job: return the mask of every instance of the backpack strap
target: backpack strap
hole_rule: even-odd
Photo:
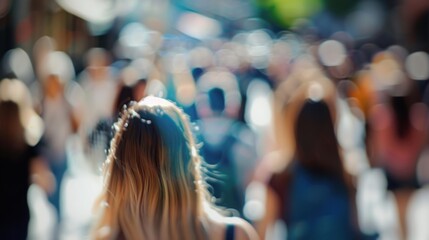
[[[225,239],[228,240],[234,240],[235,238],[235,226],[231,224],[227,224],[226,226],[226,230]]]

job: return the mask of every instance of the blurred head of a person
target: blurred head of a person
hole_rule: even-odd
[[[61,96],[64,90],[64,86],[66,86],[69,82],[73,80],[75,76],[75,72],[73,63],[70,58],[66,53],[58,51],[54,51],[47,54],[44,60],[41,74],[44,93],[47,98],[54,99]]]
[[[389,104],[391,105],[394,115],[395,123],[395,133],[398,138],[405,138],[410,129],[411,125],[409,117],[410,113],[409,114],[410,106],[411,102],[407,101],[408,100],[406,96],[390,96],[389,99]]]
[[[307,169],[316,173],[338,177],[338,179],[342,179],[343,175],[343,167],[339,152],[339,147],[335,133],[334,124],[330,110],[326,102],[322,100],[315,101],[308,98],[303,105],[297,116],[295,127],[296,159]]]
[[[33,146],[38,143],[43,132],[44,127],[41,119],[35,112],[32,107],[31,95],[27,87],[22,81],[15,79],[4,79],[0,81],[0,147],[4,150],[22,150],[22,147],[29,146]]]
[[[21,150],[25,146],[24,129],[21,123],[19,105],[12,101],[0,101],[0,144],[1,148],[5,147],[5,149],[17,151],[15,150]]]
[[[62,96],[64,87],[58,75],[51,74],[45,79],[44,86],[44,93],[46,98],[51,99],[56,99],[61,96]]]
[[[212,88],[208,93],[209,100],[209,104],[210,108],[214,115],[221,115],[225,109],[225,94],[223,90],[219,88]]]
[[[136,81],[136,82],[131,85],[122,84],[117,95],[116,100],[114,106],[114,113],[116,114],[120,113],[120,112],[124,106],[125,105],[132,101],[138,101],[142,99],[146,96],[146,92],[147,80],[143,78]]]
[[[406,72],[412,77],[412,69],[408,66],[403,67],[403,62],[399,60],[397,56],[389,52],[382,52],[374,57],[371,70],[374,79],[378,86],[379,94],[381,97],[379,103],[384,106],[385,111],[381,108],[374,108],[381,110],[379,113],[385,115],[380,119],[390,119],[389,124],[389,128],[394,131],[394,136],[398,139],[404,139],[408,137],[412,131],[414,114],[413,109],[419,103],[421,98],[416,81],[406,76]]]
[[[331,80],[325,77],[320,68],[312,61],[304,57],[296,60],[292,68],[289,77],[278,86],[275,92],[274,99],[274,125],[277,147],[281,152],[282,158],[273,162],[273,171],[277,172],[287,166],[289,161],[295,157],[296,149],[296,141],[295,132],[296,119],[302,107],[306,101],[313,99],[313,101],[322,101],[328,104],[333,121],[335,118],[336,113],[334,105],[336,97],[335,87]]]
[[[198,100],[196,103],[198,115],[201,119],[222,116],[232,119],[238,118],[240,108],[242,101],[242,97],[240,93],[237,79],[232,73],[224,69],[214,69],[203,74],[198,81]]]
[[[56,42],[53,38],[46,36],[44,36],[39,39],[38,39],[34,45],[33,50],[33,57],[34,67],[38,78],[42,78],[43,73],[44,69],[44,64],[48,55],[55,50],[56,46]]]
[[[380,102],[371,108],[369,125],[374,146],[374,150],[372,156],[377,164],[385,169],[388,179],[388,188],[394,190],[398,188],[419,187],[416,176],[417,165],[417,161],[425,143],[427,136],[427,107],[421,102],[420,97],[413,81],[411,81],[408,87],[399,84],[400,92],[391,89],[382,93],[384,97]]]
[[[200,161],[191,132],[188,120],[182,111],[172,103],[166,100],[154,97],[146,97],[141,101],[130,106],[116,124],[117,133],[112,141],[110,150],[105,167],[106,181],[104,200],[107,204],[97,227],[96,238],[113,238],[117,237],[127,239],[204,239],[203,228],[200,219],[203,214],[203,205],[206,192],[202,184],[200,169]],[[104,227],[109,229],[108,234],[103,237]]]
[[[87,56],[87,68],[89,73],[91,77],[91,79],[96,80],[94,81],[100,80],[102,81],[106,79],[106,74],[108,74],[108,70],[107,68],[110,62],[109,54],[108,53],[105,49],[99,48],[93,48],[88,51]]]
[[[135,101],[139,101],[140,100],[144,97],[146,96],[147,79],[139,79],[133,86],[133,98]]]

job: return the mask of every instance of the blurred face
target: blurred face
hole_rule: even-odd
[[[145,95],[146,83],[139,83],[134,87],[133,92],[133,96],[136,101],[138,101],[145,97],[146,93]]]
[[[45,82],[44,88],[45,86],[45,96],[48,98],[53,99],[58,97],[62,95],[63,87],[58,76],[56,75],[49,75]]]
[[[93,80],[104,80],[107,73],[107,69],[106,68],[108,65],[108,61],[106,56],[102,53],[93,53],[93,54],[90,58],[88,64],[88,70],[90,75]]]

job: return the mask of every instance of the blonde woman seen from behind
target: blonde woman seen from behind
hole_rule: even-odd
[[[190,128],[188,119],[181,110],[172,103],[164,99],[153,97],[147,97],[139,102],[131,105],[115,125],[116,131],[105,166],[105,186],[100,207],[100,216],[90,236],[94,239],[231,239],[258,239],[254,229],[244,220],[237,218],[227,218],[220,215],[208,200],[210,197],[205,187],[200,168],[201,162]]]

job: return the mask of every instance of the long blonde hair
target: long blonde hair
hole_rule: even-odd
[[[203,226],[205,215],[203,208],[207,198],[206,190],[201,176],[200,167],[201,163],[186,115],[172,103],[164,99],[153,97],[146,97],[145,99],[128,107],[115,125],[117,131],[111,143],[111,147],[105,165],[105,187],[103,195],[103,208],[98,222],[93,233],[93,239],[204,239],[208,237]]]

